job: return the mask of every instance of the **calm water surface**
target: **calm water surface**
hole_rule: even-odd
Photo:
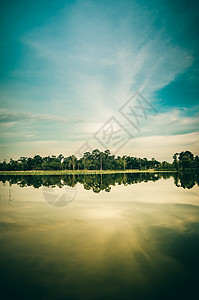
[[[199,190],[194,178],[179,178],[169,175],[164,178],[160,175],[122,175],[110,175],[82,177],[67,177],[61,178],[57,176],[45,178],[23,177],[1,177],[0,188],[0,293],[3,299],[65,299],[69,300],[110,299],[196,299],[198,295],[199,259]]]

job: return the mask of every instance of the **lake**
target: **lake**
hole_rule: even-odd
[[[199,202],[198,175],[192,174],[162,173],[135,173],[133,174],[49,176],[0,176],[0,282],[2,299],[57,299],[76,300],[127,299],[131,300],[144,299],[196,299],[198,294],[199,264]]]

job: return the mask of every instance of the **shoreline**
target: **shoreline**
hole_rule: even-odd
[[[106,174],[112,174],[121,173],[125,174],[130,173],[153,173],[172,172],[179,172],[176,170],[157,170],[159,171],[153,170],[138,170],[135,169],[131,170],[48,170],[40,170],[20,171],[0,171],[0,175],[87,175]]]

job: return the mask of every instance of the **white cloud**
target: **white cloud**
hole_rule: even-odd
[[[32,134],[28,134],[23,136],[29,138],[30,137],[34,137],[36,135]]]
[[[45,114],[35,115],[28,113],[17,113],[9,112],[5,109],[1,109],[0,112],[0,123],[16,123],[26,121],[30,122],[31,121],[36,121],[34,122],[42,121],[47,122],[51,121],[56,122],[66,122],[70,121],[66,118],[55,116]]]
[[[195,114],[191,113],[187,108],[186,113],[183,109],[179,108],[174,108],[169,110],[169,111],[162,113],[158,113],[155,117],[149,116],[147,120],[143,121],[141,128],[141,132],[137,135],[143,136],[144,135],[153,135],[174,135],[178,134],[189,133],[197,131],[199,128],[199,115],[197,112],[199,107],[195,107]]]
[[[161,161],[166,160],[171,162],[174,153],[183,151],[188,150],[198,156],[199,142],[199,132],[194,132],[196,133],[191,133],[178,135],[158,136],[154,136],[138,138],[132,140],[126,148],[121,150],[120,152],[131,156],[142,157],[152,158],[153,157]]]

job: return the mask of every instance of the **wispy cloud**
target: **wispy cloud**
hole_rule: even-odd
[[[188,150],[198,156],[199,140],[199,132],[195,132],[193,133],[173,135],[155,136],[142,137],[134,139],[131,144],[130,148],[125,149],[125,153],[132,156],[133,155],[139,157],[145,157],[149,158],[154,157],[162,161],[166,160],[171,162],[174,153],[183,151]]]
[[[0,109],[0,122],[3,123],[16,123],[25,121],[29,122],[31,121],[36,122],[40,121],[45,122],[67,122],[70,121],[66,118],[61,117],[57,116],[47,115],[44,114],[40,115],[35,115],[27,113],[12,113],[7,111],[7,109]]]
[[[136,136],[146,136],[163,135],[161,136],[170,135],[176,135],[180,134],[187,133],[197,132],[199,128],[199,119],[198,106],[190,109],[185,109],[177,107],[172,108],[165,112],[158,113],[155,117],[148,117],[148,119],[144,121],[143,120],[143,125],[141,127],[141,132]],[[195,110],[194,112],[192,111]]]
[[[29,138],[31,137],[34,137],[36,135],[32,134],[27,134],[23,136]]]
[[[87,20],[88,13],[87,11],[88,5],[79,0],[70,12],[70,17],[68,17],[69,12],[67,10],[63,13],[62,17],[58,16],[50,25],[43,28],[38,28],[22,38],[23,45],[31,50],[34,56],[41,61],[42,65],[47,64],[46,70],[40,67],[31,69],[36,71],[36,76],[39,76],[38,72],[41,72],[42,77],[49,78],[49,71],[51,74],[51,79],[56,82],[61,90],[71,94],[73,101],[70,105],[77,110],[81,111],[83,104],[87,109],[88,115],[92,112],[99,118],[101,111],[113,110],[115,104],[119,105],[129,94],[138,90],[144,90],[146,95],[150,95],[169,84],[180,74],[181,74],[191,66],[194,60],[192,51],[182,48],[173,41],[167,35],[164,29],[159,29],[155,28],[153,23],[155,19],[151,12],[143,11],[136,5],[132,4],[130,12],[121,18],[121,12],[119,8],[111,12],[110,7],[101,5],[100,8],[91,3],[93,11]],[[59,28],[59,35],[56,36],[52,34]],[[118,17],[118,26],[114,28],[114,23]],[[138,18],[139,13],[143,16]],[[103,25],[100,19],[103,18]],[[70,36],[70,43],[67,41]],[[118,4],[122,6],[120,0]]]

